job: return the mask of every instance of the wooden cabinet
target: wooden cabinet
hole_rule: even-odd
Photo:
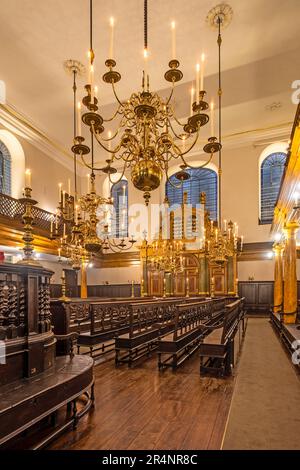
[[[273,303],[273,281],[243,281],[239,283],[239,294],[241,297],[245,297],[245,307],[248,312],[253,313],[268,313]]]

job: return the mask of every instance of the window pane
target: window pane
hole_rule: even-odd
[[[200,192],[206,192],[206,209],[210,214],[211,220],[217,220],[217,176],[216,172],[210,169],[203,168],[201,169],[187,169],[186,172],[190,174],[190,179],[184,181],[182,187],[174,174],[170,177],[171,183],[167,181],[166,188],[166,195],[171,205],[176,204],[182,204],[183,192],[187,192],[187,196],[188,203],[194,207],[200,203]],[[170,184],[178,186],[175,188]]]
[[[122,180],[119,182],[114,184],[111,189],[111,196],[113,197],[114,213],[112,219],[112,235],[119,238],[126,237],[128,236],[128,183],[126,180]]]
[[[262,162],[261,167],[261,207],[260,222],[264,224],[268,224],[272,223],[274,209],[277,199],[280,187],[281,180],[284,170],[285,163],[286,159],[286,154],[281,152],[277,152],[270,155]]]

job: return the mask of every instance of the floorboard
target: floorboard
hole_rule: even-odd
[[[77,430],[67,432],[50,445],[47,449],[164,449],[220,449],[233,389],[233,378],[221,379],[199,378],[199,358],[197,353],[175,372],[170,371],[158,372],[156,355],[129,370],[126,365],[115,369],[114,362],[110,360],[95,366],[95,389],[96,407],[94,411],[79,422]]]

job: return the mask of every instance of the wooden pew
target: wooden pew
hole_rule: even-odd
[[[214,324],[223,313],[226,302],[226,298],[217,298],[219,299],[204,300],[184,305],[177,305],[173,332],[160,338],[158,345],[158,368],[160,370],[166,367],[170,367],[174,370],[194,353],[199,347],[201,338],[203,337],[203,325],[208,324]]]
[[[218,375],[230,375],[232,368],[234,365],[234,339],[241,326],[242,336],[245,334],[245,325],[243,304],[244,299],[238,299],[231,303],[225,306],[224,316],[217,321],[214,325],[205,325],[204,330],[204,337],[199,349],[200,353],[200,373],[212,373]]]
[[[62,336],[74,332],[79,333],[79,345],[85,344],[81,335],[89,335],[96,331],[100,320],[96,317],[92,321],[90,305],[99,305],[99,310],[101,310],[101,306],[108,307],[114,303],[116,311],[122,306],[137,301],[141,301],[141,299],[123,298],[118,299],[110,298],[89,298],[87,299],[71,299],[64,301],[60,299],[51,299],[50,307],[51,313],[51,321],[53,326],[53,330],[56,335]],[[59,355],[69,354],[68,346],[68,342],[64,340],[57,341],[56,353]],[[150,297],[148,301],[152,301]],[[90,331],[92,327],[93,332]],[[93,325],[90,324],[94,321]]]
[[[137,360],[146,355],[157,348],[158,338],[162,335],[174,329],[174,325],[177,303],[189,303],[195,300],[192,298],[175,298],[173,299],[165,299],[146,304],[142,303],[132,304],[130,307],[130,320],[128,333],[116,337],[115,342],[115,364],[127,363],[129,367]]]

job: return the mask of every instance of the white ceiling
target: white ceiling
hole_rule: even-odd
[[[72,80],[63,69],[63,61],[72,57],[86,63],[86,52],[88,48],[88,0],[1,0],[0,17],[0,78],[6,82],[8,102],[13,105],[41,129],[68,148],[72,138]],[[296,61],[287,62],[288,74],[281,66],[290,52],[299,49],[299,26],[300,0],[228,0],[234,12],[232,23],[223,33],[223,66],[230,88],[224,101],[228,107],[226,132],[236,132],[256,125],[254,116],[259,115],[259,123],[266,115],[266,121],[275,124],[293,119],[294,108],[289,99],[291,80],[299,78]],[[149,0],[149,25],[150,71],[152,88],[159,90],[168,87],[163,77],[171,54],[170,20],[177,21],[177,51],[184,77],[177,96],[180,113],[186,116],[189,102],[188,91],[194,72],[195,64],[203,50],[207,56],[206,74],[210,77],[206,81],[213,94],[217,68],[217,54],[216,33],[210,30],[205,20],[208,11],[217,4],[219,0]],[[115,46],[118,69],[122,75],[122,81],[117,85],[121,98],[125,98],[139,86],[142,66],[143,32],[143,0],[94,0],[94,47],[96,54],[96,74],[98,78],[101,105],[108,105],[114,100],[109,86],[99,80],[105,70],[104,61],[108,54],[109,34],[108,22],[110,15],[116,19]],[[280,99],[283,106],[271,113],[266,113],[265,106]],[[264,78],[264,63],[268,64],[268,83]],[[230,107],[235,107],[235,112],[229,113]],[[300,57],[297,53],[290,57]],[[86,84],[84,79],[80,85]]]

